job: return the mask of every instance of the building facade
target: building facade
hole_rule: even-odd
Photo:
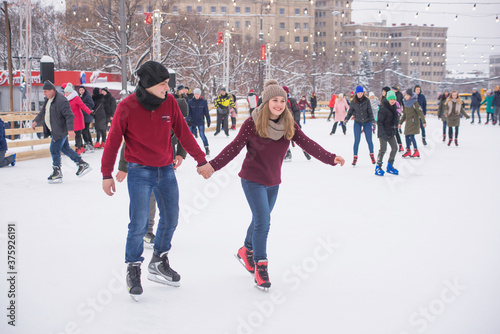
[[[134,11],[139,15],[159,8],[165,16],[180,15],[198,15],[206,19],[220,21],[233,34],[240,35],[248,42],[261,41],[273,48],[294,52],[308,58],[315,52],[317,57],[326,57],[327,61],[339,64],[349,62],[350,68],[355,70],[358,66],[364,51],[368,51],[374,72],[388,62],[397,61],[404,75],[410,75],[417,71],[421,80],[442,81],[446,73],[446,50],[447,28],[423,25],[419,26],[404,23],[387,26],[386,22],[355,24],[351,19],[353,1],[341,0],[272,0],[267,1],[245,0],[197,0],[175,1],[167,5],[162,1],[138,1]],[[71,13],[83,8],[90,8],[104,4],[112,5],[111,0],[67,0],[67,12]]]

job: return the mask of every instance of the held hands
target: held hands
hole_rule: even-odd
[[[341,156],[336,156],[334,160],[334,163],[339,164],[342,166],[344,165],[345,161]]]
[[[197,173],[201,175],[206,179],[210,178],[213,173],[215,172],[212,166],[208,162],[204,165],[199,167],[197,167]]]

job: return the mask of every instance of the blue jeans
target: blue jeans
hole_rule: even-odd
[[[418,149],[417,144],[415,139],[415,135],[405,135],[406,143],[406,144],[407,149],[410,149],[411,145],[411,143],[413,143],[414,149]]]
[[[304,123],[302,124],[305,124],[306,120],[306,109],[303,109],[299,111],[302,113],[303,117],[303,121]]]
[[[145,259],[142,257],[143,249],[143,238],[148,230],[148,223],[151,193],[153,192],[159,209],[159,220],[154,243],[154,251],[160,254],[170,250],[172,238],[178,224],[179,210],[179,194],[177,182],[172,164],[164,167],[151,167],[129,162],[128,167],[128,173],[127,178],[130,201],[129,211],[130,221],[128,228],[125,259],[125,263],[141,262]]]
[[[63,153],[76,163],[80,162],[82,159],[69,145],[68,136],[55,141],[51,139],[50,146],[50,151],[52,158],[53,166],[61,167],[61,152]]]
[[[269,187],[250,181],[243,179],[241,179],[243,189],[252,213],[252,220],[247,232],[244,244],[247,249],[253,250],[254,256],[254,261],[257,262],[260,260],[267,259],[267,254],[266,250],[267,246],[267,239],[270,227],[270,216],[278,195],[279,185]]]
[[[201,126],[191,126],[191,131],[194,135],[196,133],[196,129],[198,129],[200,136],[205,147],[208,146],[209,146],[208,141],[205,134],[205,126],[203,125],[199,125]]]
[[[446,135],[447,123],[447,121],[443,120],[442,119],[443,125],[443,135]]]
[[[474,117],[475,111],[477,111],[477,115],[478,115],[479,122],[481,121],[480,112],[480,108],[478,107],[473,107],[472,110],[472,122],[474,122]]]
[[[367,122],[363,123],[354,122],[354,133],[355,139],[353,149],[354,151],[354,155],[357,156],[358,154],[359,145],[361,136],[361,130],[363,129],[367,143],[368,143],[369,151],[370,153],[374,153],[374,148],[372,140],[372,131],[373,127],[371,122]]]

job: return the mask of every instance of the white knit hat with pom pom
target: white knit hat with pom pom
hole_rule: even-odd
[[[262,94],[262,103],[263,105],[273,98],[273,97],[280,96],[285,98],[286,101],[287,97],[287,94],[283,88],[279,85],[277,81],[273,79],[268,79],[264,84],[264,90]]]

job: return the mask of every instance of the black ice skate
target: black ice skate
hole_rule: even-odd
[[[61,170],[60,167],[56,166],[52,166],[53,170],[52,174],[48,177],[48,183],[62,183],[63,180],[62,179],[63,175]]]
[[[143,291],[141,284],[141,271],[140,267],[141,263],[137,262],[135,263],[129,263],[127,269],[127,279],[126,277],[127,283],[128,291],[130,295],[135,301],[139,301],[140,295],[142,295]]]
[[[78,169],[76,173],[77,177],[80,177],[86,174],[92,170],[92,169],[89,164],[82,160],[81,160],[77,163]]]
[[[291,161],[292,157],[291,151],[292,150],[288,149],[284,159],[285,163],[287,161]]]
[[[168,257],[167,258],[168,252],[165,252],[161,254],[154,252],[151,260],[148,266],[149,276],[148,274],[148,279],[155,282],[162,284],[178,287],[180,286],[180,275],[174,270],[170,267]]]

